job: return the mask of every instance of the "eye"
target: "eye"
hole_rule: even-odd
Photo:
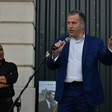
[[[67,23],[70,24],[70,22]]]
[[[1,51],[4,49],[0,48],[0,52]]]
[[[76,22],[72,22],[72,24],[76,24]]]

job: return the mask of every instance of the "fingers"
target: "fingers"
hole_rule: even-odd
[[[110,49],[112,50],[112,35],[109,39],[108,44]]]
[[[54,45],[58,48],[60,48],[62,45],[62,41],[60,39],[59,42],[58,42]]]
[[[53,54],[52,54],[54,58],[56,58],[62,50],[64,46],[66,43],[67,42],[63,43],[62,43],[61,39],[60,41],[55,44],[55,45],[57,48],[54,52],[53,50]]]
[[[58,51],[60,52],[63,48],[66,43],[66,42],[63,43],[60,39],[59,42],[58,41],[55,45]]]
[[[109,39],[109,43],[112,43],[112,35]]]
[[[112,36],[111,36],[109,40],[112,40]]]
[[[61,46],[60,48],[62,49],[66,43],[64,42]]]

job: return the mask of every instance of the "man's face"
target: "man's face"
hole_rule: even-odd
[[[0,61],[3,60],[4,56],[4,53],[3,48],[0,44]]]
[[[68,16],[68,31],[70,36],[76,38],[74,37],[78,37],[83,30],[84,24],[84,22],[80,22],[80,18],[78,14],[74,14],[76,15],[72,15]]]
[[[52,93],[47,94],[47,100],[52,103],[54,102],[54,92],[50,92]]]

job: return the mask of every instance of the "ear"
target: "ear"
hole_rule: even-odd
[[[82,30],[84,28],[85,24],[85,22],[82,22],[81,24]]]

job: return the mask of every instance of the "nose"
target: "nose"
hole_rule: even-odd
[[[70,23],[70,27],[73,27],[73,25],[74,24]]]

